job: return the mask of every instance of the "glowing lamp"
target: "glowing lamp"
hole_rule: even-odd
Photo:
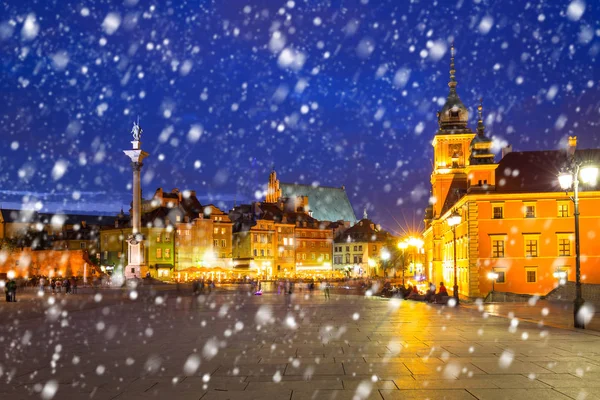
[[[583,182],[587,184],[590,184],[595,186],[597,181],[598,175],[598,169],[596,166],[592,165],[586,165],[580,169],[580,176]]]
[[[398,246],[399,249],[404,250],[408,247],[408,243],[404,242],[399,242],[397,246]]]
[[[454,211],[447,219],[447,222],[450,227],[453,227],[461,223],[462,218],[460,214],[458,212]]]
[[[498,277],[499,276],[498,273],[493,272],[489,272],[487,275],[487,278],[491,280],[496,280]]]
[[[563,171],[559,174],[558,179],[560,186],[563,190],[567,190],[570,189],[573,183],[573,177],[571,173],[566,171]]]

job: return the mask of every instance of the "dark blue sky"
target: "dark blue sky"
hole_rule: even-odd
[[[411,1],[389,0],[323,1],[309,0],[279,1],[224,0],[214,1],[7,1],[0,15],[0,98],[2,121],[0,128],[0,199],[5,207],[23,203],[47,208],[116,210],[129,203],[131,172],[122,150],[129,147],[131,124],[139,115],[144,132],[144,148],[151,154],[144,166],[144,194],[147,198],[158,187],[196,190],[202,202],[229,208],[234,201],[251,201],[267,182],[269,169],[274,163],[282,181],[345,187],[358,216],[366,206],[371,217],[394,231],[419,223],[428,200],[432,152],[430,142],[436,130],[435,112],[442,107],[448,88],[449,43],[455,41],[458,93],[473,115],[479,97],[483,97],[488,132],[499,145],[509,141],[516,150],[557,149],[568,135],[578,135],[581,147],[598,147],[600,135],[599,5],[589,1]]]

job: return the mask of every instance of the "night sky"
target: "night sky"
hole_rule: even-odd
[[[432,154],[431,140],[437,128],[436,115],[448,94],[449,45],[455,42],[458,93],[471,112],[470,126],[475,129],[475,107],[482,96],[488,134],[494,138],[496,153],[508,142],[517,150],[554,149],[561,147],[568,135],[578,135],[580,147],[600,146],[600,4],[590,1],[427,1],[381,0],[329,1],[305,0],[286,1],[226,0],[204,1],[26,1],[6,0],[0,8],[0,146],[0,200],[4,208],[27,207],[50,210],[117,211],[130,203],[131,168],[122,150],[130,147],[132,122],[141,118],[143,148],[150,153],[143,170],[144,197],[149,198],[157,187],[196,190],[200,201],[228,209],[235,203],[250,202],[265,189],[272,164],[283,181],[345,187],[358,217],[366,206],[370,217],[396,233],[419,224],[428,201]]]

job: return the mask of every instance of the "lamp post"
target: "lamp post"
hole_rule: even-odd
[[[488,279],[492,280],[492,289],[490,295],[490,302],[493,302],[493,297],[495,280],[498,278],[498,273],[497,273],[492,270],[492,272],[489,272],[487,275]]]
[[[573,196],[569,198],[574,202],[575,248],[576,256],[575,260],[576,266],[576,297],[574,301],[574,327],[584,329],[585,325],[582,320],[578,320],[578,314],[584,303],[582,295],[581,281],[580,250],[579,213],[579,178],[584,183],[592,185],[596,184],[598,173],[598,167],[591,165],[587,165],[583,166],[572,157],[569,161],[569,163],[558,176],[558,180],[561,187],[568,194],[569,190],[573,189]]]
[[[406,242],[400,242],[398,243],[398,247],[402,252],[402,285],[404,288],[405,282],[405,252],[408,246],[408,243]]]
[[[453,295],[457,305],[459,305],[458,285],[457,280],[457,262],[456,239],[456,226],[461,223],[462,217],[456,210],[448,217],[447,222],[451,228],[453,233],[453,256],[454,278]]]

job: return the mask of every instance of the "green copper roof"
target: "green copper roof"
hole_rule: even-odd
[[[307,185],[280,183],[283,198],[284,197],[307,196],[310,209],[314,218],[321,221],[329,221],[333,222],[341,220],[356,223],[356,217],[344,188],[339,188]]]

